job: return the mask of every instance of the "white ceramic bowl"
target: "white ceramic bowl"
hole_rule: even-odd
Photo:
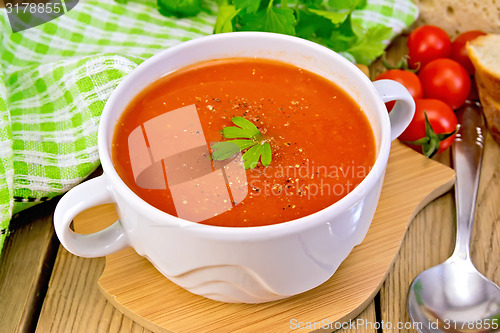
[[[120,84],[109,99],[102,114],[98,137],[99,152],[104,173],[99,177],[83,183],[68,192],[59,202],[54,215],[55,228],[60,241],[67,250],[77,255],[87,257],[104,256],[129,246],[133,247],[137,253],[149,259],[162,274],[175,283],[193,293],[224,302],[256,303],[277,300],[310,290],[328,280],[355,246],[363,240],[371,223],[380,195],[391,143],[407,126],[414,114],[414,101],[405,88],[396,82],[385,80],[372,83],[357,67],[336,53],[315,43],[290,36],[255,32],[243,32],[207,36],[172,47],[145,61]],[[275,225],[243,228],[219,227],[194,223],[167,214],[151,206],[136,195],[120,178],[113,167],[110,150],[114,127],[121,113],[138,93],[160,77],[191,64],[206,60],[229,57],[255,57],[280,60],[314,72],[334,82],[346,91],[361,106],[368,118],[375,136],[377,155],[375,164],[367,176],[353,191],[336,203],[318,212],[299,219]],[[75,216],[86,209],[104,203],[115,203],[120,220],[106,229],[92,235],[79,235],[68,227]],[[383,102],[399,100],[389,117]]]

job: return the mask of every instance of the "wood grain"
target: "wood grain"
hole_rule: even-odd
[[[476,218],[474,224],[471,243],[471,254],[472,260],[477,268],[486,276],[500,285],[500,271],[498,268],[499,260],[492,260],[492,258],[500,258],[500,146],[488,134],[484,154],[484,158],[489,163],[483,163],[482,171],[478,193],[478,199],[476,210]]]
[[[40,314],[36,332],[65,333],[69,332],[76,333],[82,332],[137,333],[149,333],[149,331],[126,317],[118,311],[102,296],[97,287],[97,281],[104,268],[105,262],[103,258],[88,259],[75,256],[66,251],[63,247],[60,247],[55,264],[47,295]]]
[[[410,329],[396,329],[394,325],[399,322],[409,324],[406,312],[406,294],[411,281],[420,271],[439,263],[450,255],[453,247],[455,227],[453,194],[449,193],[433,201],[418,214],[410,225],[395,263],[382,287],[376,304],[372,301],[357,318],[370,323],[389,321],[394,327],[377,330],[368,326],[338,331],[344,333],[416,332]],[[44,281],[50,273],[52,265],[51,258],[57,249],[52,241],[54,234],[48,217],[51,212],[36,207],[30,212],[22,213],[16,220],[22,223],[7,240],[0,263],[0,332],[29,332],[37,323],[37,309],[44,296]],[[104,259],[84,259],[72,255],[60,247],[45,301],[40,316],[36,332],[72,332],[149,333],[150,331],[128,319],[100,294],[96,282],[104,267]],[[500,190],[499,176],[500,166],[500,148],[488,137],[483,165],[483,170],[478,198],[477,217],[472,238],[472,258],[479,270],[499,284],[500,272],[498,265],[500,254],[500,210],[499,206]],[[405,50],[406,38],[398,38],[392,45],[388,59],[394,63]],[[370,75],[372,79],[382,71],[381,63],[370,66]],[[376,317],[375,305],[380,305],[380,317]],[[222,328],[221,332],[229,332],[227,328]],[[0,9],[4,3],[0,0]]]
[[[407,312],[407,293],[412,281],[421,271],[441,263],[449,257],[453,251],[455,236],[455,213],[454,198],[451,192],[434,201],[417,215],[409,228],[396,261],[380,291],[380,306],[381,320],[393,326],[400,324],[412,326]],[[500,272],[498,268],[498,261],[489,258],[500,258],[500,210],[499,206],[500,190],[499,174],[500,170],[500,148],[488,134],[483,157],[483,165],[478,197],[475,226],[473,230],[471,249],[472,258],[478,269],[498,284],[500,280]],[[387,60],[394,65],[407,51],[406,44],[407,36],[400,36],[391,45],[387,53]],[[380,60],[370,66],[370,77],[373,79],[385,69]],[[450,150],[434,159],[445,165],[450,165]],[[392,328],[384,327],[382,332],[395,332]],[[417,332],[411,328],[403,330],[407,332]]]
[[[102,296],[97,287],[97,280],[103,269],[105,263],[103,258],[87,259],[74,256],[61,247],[55,264],[53,276],[44,306],[42,310],[36,332],[65,333],[69,332],[76,333],[102,332],[111,333],[147,333],[151,332],[133,321],[120,312]],[[370,324],[376,322],[375,305],[372,303],[356,318]],[[357,329],[341,329],[337,333],[376,333],[376,330],[368,326]],[[224,328],[220,332],[230,332],[229,329]],[[202,328],[201,332],[205,332]]]
[[[97,281],[104,268],[105,262],[103,258],[87,259],[74,256],[61,247],[58,254],[46,299],[40,317],[36,331],[43,333],[47,332],[62,333],[69,332],[78,333],[97,332],[120,333],[147,333],[152,332],[133,321],[116,309],[99,291]],[[369,323],[376,323],[375,304],[371,303],[356,319]],[[95,207],[97,213],[112,222],[117,215],[106,206]],[[337,333],[376,333],[376,329],[369,326],[353,329],[341,329]],[[87,218],[92,216],[93,211],[86,211],[78,217]],[[85,232],[97,231],[91,227]],[[225,327],[222,331],[226,331]]]
[[[12,233],[7,239],[0,261],[0,332],[31,332],[35,326],[46,291],[57,249],[57,242],[52,224],[52,213],[57,201],[45,203],[39,206],[31,208],[19,214],[11,221]]]
[[[434,202],[416,216],[409,229],[404,241],[398,258],[380,292],[381,319],[396,326],[398,322],[405,323],[410,322],[407,312],[407,293],[413,279],[422,271],[446,260],[451,254],[454,246],[455,236],[455,210],[453,194],[449,193]],[[500,271],[498,267],[498,259],[494,260],[490,258],[500,258],[500,209],[499,205],[500,191],[500,148],[488,134],[484,151],[482,172],[480,181],[476,214],[471,243],[471,251],[472,259],[479,271],[496,283],[500,285]],[[390,329],[385,329],[384,332],[395,332]],[[407,332],[417,332],[410,328]]]
[[[454,172],[441,164],[428,159],[399,143],[394,141],[382,194],[375,218],[364,242],[353,251],[330,280],[313,290],[284,300],[261,304],[229,304],[212,301],[185,291],[166,279],[146,260],[129,248],[107,257],[106,268],[99,282],[104,295],[121,311],[148,329],[158,332],[217,332],[223,329],[242,332],[269,331],[284,332],[293,331],[294,323],[319,323],[325,319],[330,322],[341,322],[350,320],[365,309],[378,291],[399,249],[408,224],[416,213],[424,205],[450,188],[454,179]],[[117,220],[111,205],[99,207],[96,211],[89,210],[74,220],[75,230],[84,233],[93,232]]]

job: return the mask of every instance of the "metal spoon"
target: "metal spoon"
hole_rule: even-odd
[[[485,124],[480,105],[476,103],[469,103],[456,112],[460,125],[456,140],[452,148],[454,168],[456,172],[455,195],[457,218],[457,230],[455,250],[450,258],[440,265],[431,268],[419,274],[413,282],[409,290],[408,307],[409,315],[414,324],[414,328],[421,333],[442,332],[500,332],[500,290],[498,286],[477,271],[472,262],[470,256],[469,246],[474,216],[481,165],[485,128]]]

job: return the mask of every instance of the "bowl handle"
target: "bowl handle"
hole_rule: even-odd
[[[119,220],[105,229],[95,233],[89,234],[79,234],[70,229],[70,225],[74,218],[80,213],[92,207],[103,204],[114,202],[111,193],[108,188],[104,176],[100,176],[80,184],[72,189],[62,197],[57,206],[54,213],[54,225],[56,233],[62,245],[70,252],[76,255],[84,257],[96,257],[105,256],[118,251],[129,246],[129,242]]]
[[[407,127],[413,118],[415,110],[415,103],[413,98],[405,87],[401,84],[393,80],[389,80],[378,80],[373,82],[374,85],[381,97],[384,103],[391,101],[396,101],[394,107],[389,114],[391,125],[391,140],[396,139]]]

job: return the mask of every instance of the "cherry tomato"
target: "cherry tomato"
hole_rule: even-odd
[[[466,45],[467,42],[473,40],[479,36],[486,35],[486,33],[478,30],[473,30],[462,33],[453,41],[451,52],[451,58],[461,64],[467,71],[471,75],[475,74],[475,69],[467,54]]]
[[[466,100],[471,88],[471,80],[469,75],[465,69],[460,64],[453,60],[444,58],[431,61],[420,70],[419,75],[423,88],[424,94],[424,98],[434,98],[445,102],[453,109],[459,108]]]
[[[407,43],[409,59],[409,63],[412,68],[421,68],[430,61],[439,58],[448,58],[451,53],[451,42],[447,33],[442,29],[436,26],[430,25],[424,25],[413,30],[409,36]]]
[[[390,69],[378,75],[374,80],[390,79],[398,82],[405,86],[413,98],[423,98],[423,91],[422,86],[420,80],[417,75],[412,72],[399,69]],[[386,103],[386,107],[389,112],[391,111],[395,103],[394,100],[390,102]]]
[[[416,151],[422,152],[427,156],[431,156],[437,152],[441,152],[448,148],[453,142],[455,138],[455,132],[458,124],[456,116],[452,109],[445,103],[439,100],[433,99],[415,99],[416,108],[414,116],[408,127],[398,138]],[[431,132],[426,131],[425,120],[425,113],[431,126]],[[419,145],[415,144],[407,144],[414,141],[421,141]],[[446,134],[452,134],[448,138]]]

